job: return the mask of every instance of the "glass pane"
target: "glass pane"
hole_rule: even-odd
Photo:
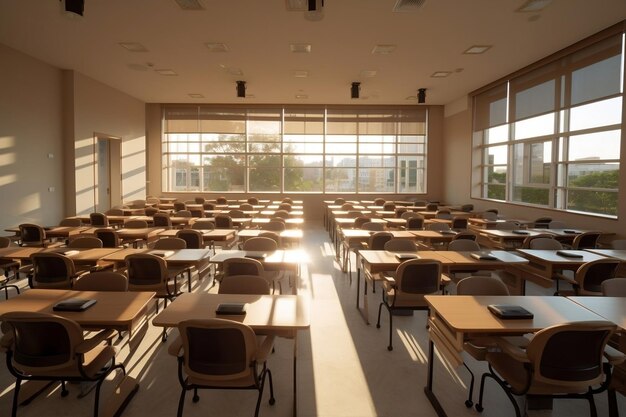
[[[248,143],[249,152],[254,153],[280,153],[281,146],[280,143]]]
[[[569,189],[567,195],[567,209],[584,212],[610,215],[617,216],[617,208],[618,192],[612,192],[591,191],[581,190],[573,190]]]
[[[323,155],[290,155],[288,156],[284,156],[283,163],[285,167],[323,167]]]
[[[347,156],[339,155],[326,155],[326,163],[325,163],[327,167],[356,167],[356,158]]]
[[[547,206],[549,203],[549,189],[544,188],[524,187],[513,186],[513,200],[526,203]]]
[[[425,180],[425,170],[420,168],[416,168],[419,162],[415,160],[411,161],[400,161],[400,166],[398,170],[398,192],[403,193],[421,193],[425,192],[424,188]]]
[[[291,168],[285,168],[284,173],[284,185],[285,191],[296,192],[318,192],[322,191],[323,181],[323,168],[296,167]]]
[[[393,192],[395,189],[394,172],[394,168],[359,168],[359,192]]]
[[[568,157],[569,161],[596,159],[600,160],[611,159],[620,159],[621,130],[613,130],[611,131],[601,132],[581,135],[571,136],[569,140],[569,153]]]
[[[597,162],[599,163],[571,164],[568,165],[568,187],[575,187],[613,189],[617,191],[618,187],[619,167],[619,163],[607,163]]]
[[[386,143],[359,143],[359,153],[366,154],[380,154],[382,153],[391,154],[395,153],[395,145]]]
[[[572,72],[571,92],[572,98],[571,97],[572,105],[620,93],[621,77],[621,55],[617,55]]]
[[[203,191],[245,191],[245,186],[244,182],[245,176],[245,168],[243,165],[239,165],[222,161],[214,165],[204,166],[204,176]]]
[[[325,170],[325,192],[356,192],[356,168],[333,168]]]
[[[550,80],[520,91],[514,95],[514,101],[515,111],[514,120],[518,120],[527,118],[536,115],[556,110],[555,101],[555,92],[556,80]],[[524,84],[520,84],[517,88],[524,88]]]
[[[507,141],[509,134],[509,125],[503,125],[495,127],[485,130],[485,144],[492,144]]]
[[[423,154],[426,152],[426,148],[424,144],[419,144],[415,143],[417,144],[398,144],[398,151],[396,151],[400,154]]]
[[[506,164],[508,159],[507,154],[508,151],[507,146],[493,146],[491,147],[485,148],[485,156],[484,163],[491,165],[499,165]]]
[[[611,125],[621,123],[622,103],[622,96],[614,98],[576,107],[570,109],[570,131],[574,131],[584,129]]]
[[[503,185],[499,185],[489,184],[485,187],[487,188],[486,198],[501,200],[505,200],[505,186]]]
[[[251,167],[249,171],[249,187],[250,191],[280,191],[281,169],[280,167],[267,167],[253,168]]]
[[[555,113],[551,113],[517,122],[514,124],[515,140],[548,135],[554,133]]]
[[[490,166],[485,168],[485,174],[486,182],[491,183],[502,184],[506,184],[507,176],[507,166]]]
[[[529,184],[549,184],[550,180],[552,148],[552,142],[540,142],[538,143],[532,143],[518,144],[514,146],[514,181],[516,185]]]
[[[286,153],[304,154],[311,153],[323,153],[323,143],[284,143],[283,148],[283,152]]]

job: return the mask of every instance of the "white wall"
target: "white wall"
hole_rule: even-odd
[[[0,229],[15,226],[21,223],[30,222],[49,225],[56,224],[63,217],[64,211],[63,151],[62,128],[62,72],[58,69],[0,44],[0,117],[0,194],[1,198],[0,211]],[[48,187],[53,187],[55,191],[49,191]]]

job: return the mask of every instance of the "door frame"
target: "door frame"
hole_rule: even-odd
[[[109,142],[109,184],[110,190],[109,194],[110,202],[110,207],[122,204],[122,188],[121,157],[121,150],[122,138],[120,137],[104,133],[94,132],[93,137],[93,193],[93,206],[94,212],[97,211],[98,205],[98,141],[104,140]]]

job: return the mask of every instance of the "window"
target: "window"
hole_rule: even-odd
[[[622,129],[623,81],[623,34],[619,33],[581,48],[574,52],[473,95],[474,165],[480,173],[473,194],[479,197],[574,211],[612,216],[617,216],[618,177]]]
[[[422,108],[366,109],[349,109],[341,107],[221,108],[210,106],[165,106],[163,113],[163,170],[165,191],[276,192],[426,193],[427,110]]]

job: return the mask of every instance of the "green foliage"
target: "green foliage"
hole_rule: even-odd
[[[618,185],[619,170],[605,171],[595,172],[580,176],[568,182],[570,187],[584,187],[610,189],[617,190],[614,192],[578,190],[572,189],[568,190],[568,208],[574,210],[602,214],[617,215]]]

